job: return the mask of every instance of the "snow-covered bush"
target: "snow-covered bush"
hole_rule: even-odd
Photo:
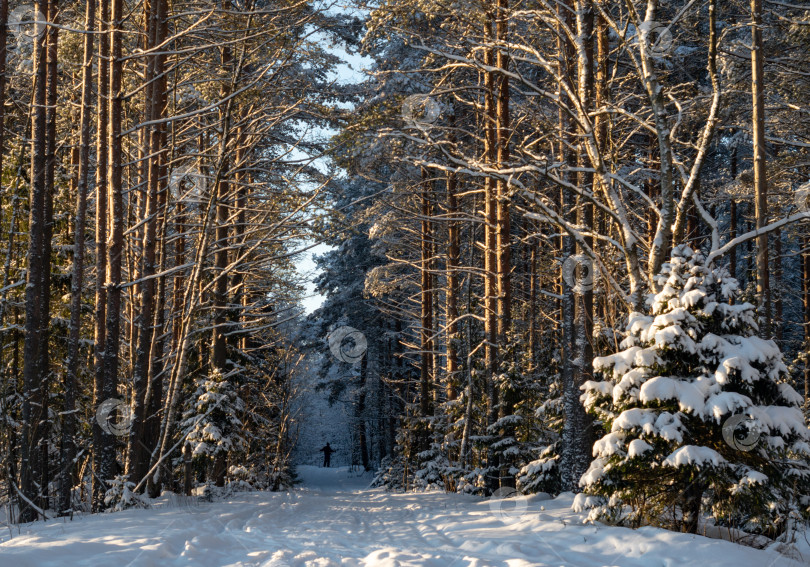
[[[777,533],[784,529],[790,512],[806,513],[809,475],[810,435],[799,406],[803,399],[786,382],[787,370],[776,343],[758,337],[755,308],[749,303],[734,303],[739,284],[723,269],[707,267],[701,254],[685,246],[676,248],[658,278],[660,292],[650,299],[650,314],[631,313],[621,352],[594,359],[594,368],[605,380],[584,383],[582,400],[589,411],[602,421],[607,434],[594,444],[594,460],[580,482],[586,493],[578,498],[574,506],[591,508],[590,519],[606,519],[633,525],[653,523],[694,533],[701,513],[711,513],[717,523],[759,533]]]
[[[399,455],[389,456],[383,458],[380,465],[370,486],[376,488],[380,487],[395,491],[404,491],[405,487],[404,483],[406,466],[405,460]]]
[[[231,479],[236,480],[250,482],[250,474],[249,470],[245,467],[240,465],[231,465],[228,469],[228,474]]]
[[[104,497],[104,506],[106,510],[120,511],[132,508],[148,508],[149,504],[144,497],[134,492],[135,483],[127,481],[126,476],[120,475],[108,482],[109,487],[106,491]]]

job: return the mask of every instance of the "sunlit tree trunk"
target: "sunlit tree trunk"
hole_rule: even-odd
[[[459,208],[457,193],[457,176],[452,173],[447,176],[446,183],[447,194],[448,240],[446,270],[446,329],[446,394],[448,401],[456,400],[457,394],[460,367],[458,358],[460,341],[459,325],[457,320],[459,316],[458,301],[459,288],[458,275],[458,269],[460,249]]]
[[[148,58],[145,78],[148,85],[145,95],[146,122],[152,124],[146,128],[147,152],[146,181],[143,240],[141,246],[141,265],[138,276],[144,280],[139,284],[139,309],[136,321],[137,337],[133,375],[133,389],[131,407],[130,432],[127,449],[127,475],[131,482],[138,482],[148,463],[144,441],[146,414],[146,395],[149,385],[149,375],[151,367],[156,286],[157,236],[159,186],[162,172],[161,162],[162,154],[162,121],[165,109],[165,95],[159,90],[164,83],[160,78],[163,72],[162,55],[152,54]],[[165,0],[152,0],[144,4],[147,14],[147,50],[153,49],[162,43],[162,21],[166,16]]]
[[[144,441],[148,455],[144,454],[141,464],[142,468],[135,476],[141,478],[146,474],[152,453],[156,448],[159,440],[160,410],[163,400],[163,388],[165,369],[165,347],[167,340],[165,303],[167,295],[167,276],[163,275],[158,280],[157,297],[152,338],[151,359],[146,404],[146,414],[144,426]],[[158,205],[159,248],[160,254],[159,269],[162,273],[167,267],[168,191],[168,177],[169,143],[166,122],[158,124],[159,132],[158,145],[161,150],[159,154]],[[161,98],[161,117],[168,112],[168,80],[165,72],[166,57],[162,50],[158,53],[156,64],[157,90]],[[165,0],[158,2],[158,42],[163,42],[168,36],[168,6]],[[160,495],[151,490],[149,497],[155,497]],[[148,488],[154,488],[153,484],[148,484]],[[175,145],[172,138],[171,147]]]
[[[98,73],[98,90],[100,94],[97,106],[97,164],[96,179],[95,242],[96,264],[94,351],[94,413],[99,407],[109,390],[105,385],[104,370],[104,350],[106,342],[107,282],[108,188],[107,171],[108,167],[109,65],[102,61],[97,65]],[[99,509],[102,502],[104,486],[100,475],[109,458],[108,452],[103,450],[109,439],[96,419],[93,419],[93,454],[92,501],[94,510]],[[99,53],[103,59],[109,57],[109,0],[99,0]]]
[[[768,222],[768,205],[767,201],[768,189],[766,165],[765,118],[764,95],[764,60],[762,26],[762,0],[751,0],[752,34],[751,67],[752,73],[751,82],[753,107],[752,126],[756,229],[761,230]],[[765,336],[770,336],[772,311],[771,306],[771,294],[769,276],[768,234],[762,234],[756,238],[756,248],[757,296],[761,315],[763,319]]]
[[[123,200],[122,105],[124,93],[122,87],[123,62],[122,57],[124,0],[112,0],[111,11],[109,78],[108,186],[110,215],[110,231],[107,244],[108,268],[106,283],[107,302],[106,311],[106,337],[103,361],[103,373],[102,400],[115,399],[117,390],[118,378],[122,296],[122,267],[124,219]],[[99,476],[104,483],[115,477],[115,437],[105,431],[102,435],[101,456]]]
[[[512,321],[512,291],[511,228],[509,184],[505,179],[499,177],[496,182],[496,249],[497,307],[497,339],[499,374],[505,374],[507,361],[504,356],[508,351]],[[496,124],[497,166],[500,169],[507,167],[510,157],[510,139],[511,135],[510,112],[510,82],[506,74],[509,70],[509,60],[505,45],[509,40],[509,0],[498,0],[495,24],[496,40],[499,46],[496,55],[496,67],[500,72],[497,76]],[[498,410],[499,417],[510,415],[514,412],[515,393],[506,383],[496,387],[502,389],[501,404]],[[500,478],[500,486],[514,486],[514,479],[509,473],[509,463],[501,463]],[[510,426],[502,430],[502,436],[514,436],[514,428]]]
[[[81,322],[82,295],[84,287],[86,216],[92,134],[91,130],[93,109],[93,59],[96,0],[88,0],[86,6],[82,79],[81,111],[79,130],[79,153],[76,186],[76,211],[74,235],[74,255],[71,285],[71,314],[69,326],[68,353],[66,362],[65,393],[62,426],[62,451],[60,461],[60,513],[67,513],[72,510],[71,494],[75,454],[75,412],[76,391],[79,373],[79,357]]]
[[[497,182],[488,175],[484,181],[484,332],[486,342],[484,351],[485,365],[487,425],[492,425],[498,420],[499,400],[499,387],[497,383],[497,376],[499,361],[497,315]],[[497,161],[497,135],[496,124],[497,116],[495,82],[495,72],[487,70],[484,74],[484,110],[482,118],[484,133],[484,162],[491,167]],[[490,45],[495,41],[495,12],[489,11],[486,15],[484,26],[484,38]],[[484,53],[484,61],[488,69],[494,68],[495,62],[494,48],[487,46]],[[498,467],[498,456],[490,453],[488,466],[495,471]],[[497,476],[490,474],[488,478],[488,488],[493,491],[498,485]]]
[[[432,275],[431,271],[432,263],[432,225],[431,221],[432,211],[432,200],[431,182],[428,178],[428,173],[423,168],[422,175],[420,196],[421,210],[421,231],[420,235],[421,243],[421,281],[420,362],[420,413],[423,418],[431,414],[432,389],[431,378],[433,347],[432,331],[433,327],[433,304]]]

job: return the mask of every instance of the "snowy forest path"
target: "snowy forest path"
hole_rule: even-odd
[[[658,567],[709,564],[713,567],[792,567],[800,564],[772,552],[755,550],[717,540],[649,528],[637,530],[581,524],[581,517],[570,511],[572,498],[569,493],[551,501],[538,496],[517,500],[483,500],[477,497],[430,492],[402,494],[367,488],[370,478],[342,468],[299,467],[300,486],[288,493],[251,492],[231,494],[225,502],[201,503],[172,495],[160,498],[151,509],[85,516],[70,522],[59,520],[20,526],[20,531],[0,537],[0,567],[54,567],[58,566],[127,567],[223,566],[240,567],[424,566],[435,567],[487,566]]]

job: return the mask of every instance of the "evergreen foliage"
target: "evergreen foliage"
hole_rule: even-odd
[[[579,497],[579,506],[591,508],[590,518],[639,525],[650,522],[695,533],[701,513],[710,513],[719,524],[759,533],[781,533],[793,513],[808,513],[810,434],[801,411],[802,399],[787,382],[787,369],[775,342],[759,338],[754,305],[735,302],[739,286],[726,270],[705,265],[705,257],[684,245],[677,247],[658,278],[661,290],[649,300],[649,314],[631,313],[620,352],[594,360],[594,367],[605,379],[586,382],[582,399],[590,412],[603,422],[606,434],[594,444],[594,461],[580,482],[587,494]]]

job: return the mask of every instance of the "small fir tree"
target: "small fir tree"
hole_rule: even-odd
[[[680,245],[658,278],[660,292],[650,299],[650,315],[631,313],[621,352],[593,360],[595,369],[605,380],[584,383],[582,399],[587,409],[602,421],[607,434],[594,444],[594,460],[580,482],[586,491],[574,502],[577,509],[591,508],[590,519],[606,519],[635,526],[650,523],[695,533],[701,514],[711,513],[717,523],[759,533],[777,534],[784,529],[791,514],[807,513],[809,434],[800,407],[802,399],[787,382],[787,369],[775,342],[757,337],[756,311],[752,303],[733,303],[739,285],[725,270],[706,266],[702,255]]]
[[[224,464],[225,458],[229,452],[242,450],[245,446],[245,441],[242,435],[242,422],[239,417],[245,409],[244,402],[239,396],[232,379],[225,378],[219,369],[214,369],[210,376],[197,379],[196,388],[190,406],[184,414],[183,429],[192,448],[192,453],[195,457],[204,456]]]

